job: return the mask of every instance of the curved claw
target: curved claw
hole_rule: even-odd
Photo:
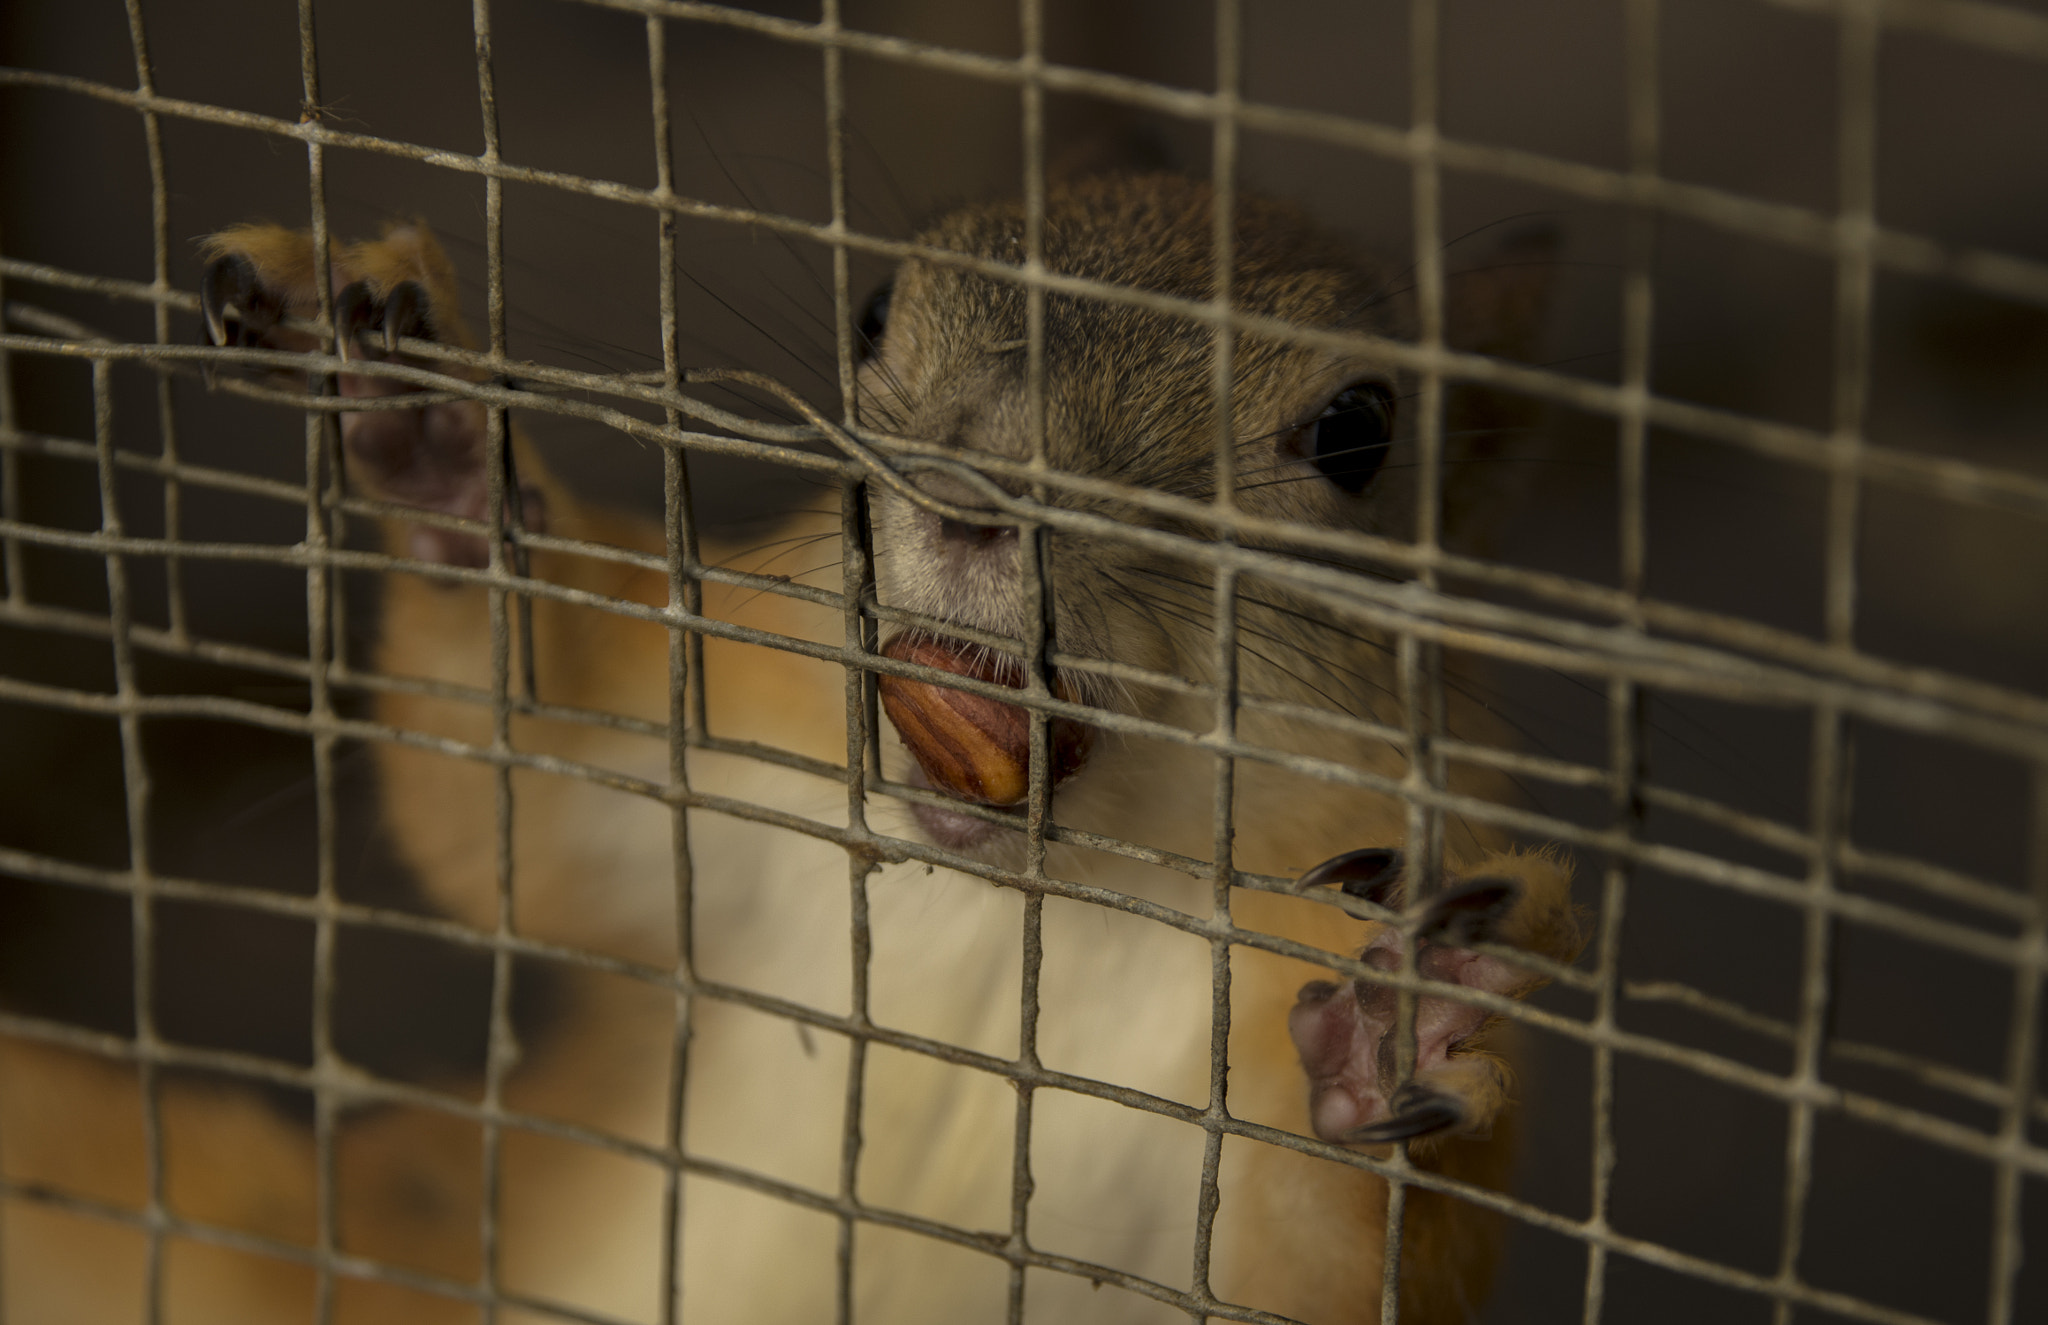
[[[1312,981],[1303,985],[1297,994],[1297,1003],[1313,1006],[1325,1003],[1339,992],[1341,986],[1331,981]]]
[[[243,255],[231,253],[217,258],[207,264],[201,282],[202,311],[211,344],[225,347],[240,341],[243,328],[238,326],[236,340],[230,341],[228,319],[231,311],[242,324],[249,320],[254,295],[258,288],[256,272],[252,263]]]
[[[1480,878],[1462,882],[1431,899],[1417,926],[1417,939],[1452,946],[1464,946],[1492,940],[1498,935],[1501,923],[1514,908],[1521,894],[1520,885],[1512,880],[1500,878]]]
[[[1354,1129],[1345,1135],[1344,1142],[1351,1144],[1382,1144],[1413,1139],[1457,1128],[1466,1122],[1465,1108],[1457,1099],[1412,1082],[1396,1092],[1388,1104],[1395,1111],[1386,1119]]]
[[[1366,848],[1341,854],[1324,861],[1302,874],[1295,885],[1302,889],[1335,885],[1348,895],[1383,906],[1392,906],[1402,880],[1405,862],[1402,851],[1390,848]]]
[[[367,281],[356,281],[347,285],[335,295],[334,314],[336,325],[336,350],[343,359],[351,357],[350,348],[360,333],[376,325],[381,315],[380,305]]]
[[[426,329],[425,309],[427,304],[427,294],[417,282],[407,280],[399,283],[391,290],[385,300],[382,320],[385,351],[395,355],[400,338],[420,336]]]

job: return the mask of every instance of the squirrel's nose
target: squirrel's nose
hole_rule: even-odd
[[[913,481],[928,494],[954,507],[970,518],[958,519],[932,512],[927,514],[936,519],[939,536],[946,547],[967,552],[977,552],[1015,546],[1016,530],[1014,526],[1001,522],[1002,516],[985,506],[986,498],[965,483],[945,474],[926,472],[916,476]],[[991,521],[984,523],[973,519],[972,515],[986,509]]]
[[[942,517],[939,523],[940,535],[947,545],[967,551],[977,551],[997,545],[1014,545],[1017,535],[1016,526],[976,524]]]

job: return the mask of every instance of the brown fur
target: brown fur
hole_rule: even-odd
[[[1155,313],[1056,296],[1048,298],[1048,457],[1056,466],[1203,495],[1213,434],[1208,333]],[[1361,1170],[1232,1136],[1225,1143],[1214,1280],[1220,1296],[1318,1324],[1376,1320],[1386,1187]],[[1025,334],[1017,288],[914,261],[899,274],[891,325],[862,382],[868,416],[905,433],[1014,457],[1022,455],[1022,355],[990,351]],[[341,1250],[466,1283],[479,1274],[480,1132],[475,1123],[417,1108],[384,1107],[344,1114],[337,1145]],[[132,1070],[41,1045],[0,1041],[0,1161],[10,1176],[135,1211],[143,1199],[141,1112]],[[312,1140],[249,1097],[223,1087],[169,1079],[162,1085],[168,1204],[178,1217],[310,1247],[316,1230]],[[666,815],[642,805],[614,823],[613,793],[526,769],[513,775],[515,906],[520,932],[657,966],[673,962],[672,928],[624,921],[605,907],[611,839],[665,832]],[[594,976],[573,981],[558,1027],[526,1052],[507,1089],[507,1107],[657,1144],[672,999],[657,988]],[[1207,188],[1168,176],[1083,181],[1054,191],[1047,214],[1047,261],[1057,271],[1199,298],[1211,293]],[[660,1227],[646,1184],[598,1155],[512,1130],[504,1144],[503,1262],[508,1288],[552,1293],[607,1250],[577,1236],[630,1208],[643,1230]],[[478,930],[497,925],[494,776],[486,765],[386,743],[377,752],[387,830],[439,906]],[[1245,689],[1394,720],[1386,642],[1301,593],[1247,581]],[[1234,301],[1309,326],[1385,326],[1370,272],[1289,208],[1249,199],[1239,219]],[[1106,567],[1147,563],[1161,585],[1193,569],[1062,536],[1055,551],[1059,644],[1201,678],[1208,668],[1202,595],[1167,597],[1146,611],[1101,600]],[[714,732],[832,761],[844,760],[843,672],[793,654],[707,639],[703,650]],[[139,1294],[139,1237],[14,1205],[8,1212],[9,1310],[35,1322],[127,1319]],[[648,622],[540,599],[531,605],[541,698],[660,721],[668,717],[667,632]],[[1402,839],[1404,808],[1245,761],[1239,767],[1237,865],[1291,875],[1338,851]],[[1205,855],[1207,762],[1134,742],[1112,744],[1060,799],[1060,821]],[[1285,1023],[1298,988],[1328,972],[1240,945],[1233,950],[1230,1111],[1243,1120],[1308,1134],[1303,1078]],[[379,670],[489,688],[486,594],[400,573],[387,582]],[[1278,448],[1334,388],[1373,365],[1248,336],[1238,341],[1233,424],[1243,470],[1290,462]],[[313,1277],[306,1267],[176,1240],[165,1283],[174,1321],[310,1320]],[[1496,1235],[1491,1220],[1462,1202],[1410,1195],[1403,1320],[1456,1321],[1484,1294]],[[1458,864],[1523,884],[1510,938],[1561,959],[1578,951],[1567,868],[1551,855],[1502,853],[1489,837],[1454,840]],[[422,225],[336,250],[336,281],[420,282],[442,338],[464,342],[451,268]],[[1240,890],[1231,903],[1237,925],[1348,955],[1376,929],[1315,901]],[[605,729],[518,718],[514,746],[600,768],[661,768],[661,743]],[[582,504],[521,447],[519,475],[545,497],[549,533],[658,552],[657,529]],[[253,225],[214,236],[209,251],[244,255],[301,315],[312,308],[310,247],[300,234]],[[1512,1155],[1503,1084],[1473,1104],[1495,1124],[1490,1139],[1458,1137],[1414,1147],[1426,1168],[1496,1187]],[[705,586],[705,614],[802,638],[838,640],[836,614],[780,596]],[[1248,508],[1321,525],[1381,527],[1400,517],[1306,480],[1246,492]],[[585,557],[535,552],[535,578],[649,606],[667,603],[666,577]],[[1244,737],[1398,776],[1401,761],[1369,740],[1247,712]],[[378,703],[381,722],[479,746],[491,743],[488,708],[447,699],[388,693]],[[346,1280],[338,1321],[472,1320],[473,1307],[429,1294]],[[1015,261],[1022,214],[1001,205],[959,212],[926,235],[927,242]],[[914,510],[878,508],[885,590],[896,602],[941,594],[920,582]],[[1203,711],[1171,696],[1132,691],[1113,703],[1201,731]],[[994,591],[972,607],[924,602],[988,629],[1012,629],[1015,603]],[[772,557],[710,547],[705,560],[757,567]],[[1053,871],[1107,868],[1084,852],[1063,851]],[[1497,784],[1460,773],[1461,789],[1499,795]],[[878,1107],[897,1097],[886,1075],[873,1088]],[[758,1318],[781,1318],[764,1282]],[[404,551],[409,530],[394,523],[386,541]],[[833,527],[813,516],[785,533]],[[1454,725],[1477,721],[1453,700]],[[707,1010],[700,1036],[722,1034]]]

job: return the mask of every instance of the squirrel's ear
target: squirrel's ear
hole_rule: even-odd
[[[1504,462],[1547,454],[1540,401],[1518,393],[1464,383],[1447,393],[1443,529],[1460,551],[1486,556],[1527,475],[1527,466]],[[1518,231],[1489,256],[1446,276],[1446,337],[1454,349],[1527,363],[1538,356],[1560,240],[1558,229],[1547,224]]]

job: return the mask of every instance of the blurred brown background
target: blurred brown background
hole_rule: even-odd
[[[1945,242],[2048,260],[2048,65],[1896,32],[1880,54],[1879,220]],[[1664,173],[1822,212],[1835,206],[1836,34],[1829,19],[1757,0],[1666,0],[1661,41]],[[1862,530],[1859,642],[1868,652],[2048,692],[2048,528],[1873,485]],[[1655,389],[1663,394],[1814,428],[1829,424],[1832,266],[1823,258],[1668,220],[1657,234]],[[1942,1320],[1981,1320],[1987,1300],[1990,1168],[1823,1114],[1803,1270],[1808,1281]],[[2048,311],[1888,274],[1878,280],[1870,434],[1885,445],[2048,474]],[[1769,1275],[1776,1270],[1785,1112],[1677,1069],[1621,1060],[1614,1223],[1622,1231]],[[1650,582],[1656,596],[1818,633],[1822,479],[1703,441],[1658,433],[1651,442]],[[1446,0],[1442,122],[1451,136],[1625,168],[1623,7],[1613,0]],[[814,49],[678,22],[669,31],[679,192],[827,220],[821,60]],[[70,93],[0,85],[0,253],[79,272],[151,279],[149,176],[136,114]],[[513,162],[647,187],[655,183],[643,19],[555,0],[494,3],[503,152]],[[303,894],[313,888],[311,761],[305,742],[232,724],[147,723],[154,863],[170,873]],[[505,208],[513,355],[614,371],[659,366],[654,217],[643,210],[508,184]],[[854,223],[896,237],[948,203],[1017,190],[1022,122],[1015,89],[848,56]],[[482,148],[468,4],[354,0],[318,6],[321,96],[338,126],[467,153]],[[1954,742],[1856,726],[1853,837],[2018,888],[2025,874],[2025,769]],[[230,908],[162,904],[154,1001],[170,1038],[308,1060],[311,928]],[[760,234],[684,223],[686,360],[757,367],[824,398],[832,341],[827,254]],[[488,963],[426,940],[348,929],[341,940],[337,1036],[344,1053],[380,1071],[429,1077],[482,1062]],[[1887,935],[1842,929],[1835,1032],[2001,1076],[2011,975]],[[1398,124],[1407,119],[1407,4],[1398,0],[1260,0],[1246,6],[1246,96]],[[111,721],[0,702],[0,845],[116,868],[127,861],[118,736]],[[1624,974],[1683,981],[1780,1020],[1794,1017],[1802,921],[1783,910],[1645,871],[1630,899]],[[134,1001],[125,898],[0,875],[0,997],[9,1007],[123,1033]],[[1451,267],[1483,260],[1500,221],[1538,215],[1564,234],[1547,358],[1564,372],[1615,378],[1626,217],[1562,194],[1453,173],[1444,190]],[[301,109],[295,10],[276,0],[145,0],[159,90],[292,120]],[[1651,704],[1653,780],[1803,824],[1807,715],[1658,695]],[[1554,409],[1547,443],[1518,458],[1526,494],[1499,538],[1503,558],[1610,584],[1616,579],[1614,425]],[[197,236],[249,217],[300,222],[308,207],[304,151],[272,136],[165,119],[174,283],[197,288]],[[1207,8],[1170,0],[1048,0],[1047,58],[1198,89],[1214,85]],[[1411,253],[1406,167],[1325,147],[1246,134],[1243,175],[1386,253]],[[443,236],[481,302],[482,181],[372,154],[328,153],[329,209],[339,235],[421,215]],[[1540,1040],[1519,1193],[1568,1216],[1587,1209],[1589,1054],[1574,1042]],[[134,85],[126,19],[116,0],[0,5],[0,64]],[[192,631],[288,652],[305,649],[304,582],[280,568],[185,562]],[[297,419],[178,380],[178,444],[189,461],[297,481],[303,456]],[[1533,747],[1598,764],[1606,758],[1602,695],[1575,679],[1497,668],[1486,678]],[[594,426],[538,415],[525,425],[580,487],[622,504],[659,508],[659,454]],[[1001,56],[1018,53],[1017,14],[1000,0],[846,0],[848,25]],[[1566,1240],[1518,1228],[1485,1322],[1578,1320],[1585,1254]],[[1202,127],[1062,95],[1049,98],[1053,154],[1134,143],[1198,174],[1210,159]],[[1609,1320],[1766,1321],[1770,1306],[1621,1258],[1610,1268]],[[421,905],[378,841],[360,752],[342,758],[343,888],[351,897]],[[91,404],[83,362],[16,356],[12,383],[23,431],[90,440]],[[105,642],[22,627],[0,610],[0,668],[9,676],[111,690]],[[27,455],[15,499],[30,522],[88,530],[100,519],[91,465]],[[287,544],[300,537],[303,510],[188,487],[185,535]],[[699,458],[696,471],[706,520],[756,523],[804,494],[772,472]],[[144,653],[145,688],[303,705],[303,686]],[[1631,1004],[1624,1025],[1784,1071],[1787,1046],[1684,1013]],[[26,591],[36,603],[105,611],[105,566],[92,556],[28,549]],[[142,307],[13,280],[5,295],[137,341],[154,334]],[[156,452],[155,378],[122,368],[114,374],[119,445]],[[1829,1078],[1986,1128],[1993,1112],[1836,1064]],[[1800,863],[1656,814],[1649,835],[1798,875]],[[162,486],[130,472],[120,491],[131,532],[162,532]],[[2034,1255],[2016,1319],[2048,1319],[2048,1256]],[[139,618],[165,620],[162,567],[136,559]],[[1546,811],[1601,824],[1604,802],[1533,787]],[[521,970],[522,1017],[546,1017],[547,972]],[[2030,1248],[2048,1247],[2048,1192],[2029,1189]],[[358,642],[372,619],[375,584],[349,582]],[[783,0],[749,7],[812,20],[813,4]],[[856,258],[856,298],[886,273]],[[1916,894],[1851,884],[1944,915]]]

